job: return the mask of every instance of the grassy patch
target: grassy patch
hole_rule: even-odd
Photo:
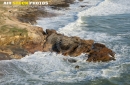
[[[27,30],[25,29],[20,29],[20,28],[8,25],[3,25],[5,26],[1,26],[0,30],[0,34],[3,34],[7,36],[14,36],[18,35],[22,36],[27,35]]]
[[[0,25],[4,24],[5,23],[4,19],[2,15],[2,13],[0,13]]]
[[[3,1],[0,1],[0,5],[3,5]]]

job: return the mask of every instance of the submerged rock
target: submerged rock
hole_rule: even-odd
[[[81,66],[77,65],[76,64],[75,69],[79,69],[79,67]]]
[[[68,62],[72,63],[76,63],[78,61],[75,59],[70,58],[69,60],[68,58]]]

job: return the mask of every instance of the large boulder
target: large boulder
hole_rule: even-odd
[[[115,56],[114,58],[115,53],[110,49],[108,48],[104,45],[99,43],[95,43],[93,46],[92,51],[89,53],[87,61],[91,62],[92,61],[96,62],[96,61],[100,62],[100,61],[104,62],[112,60],[115,60]]]
[[[56,32],[55,30],[51,29],[47,29],[45,33],[42,29],[43,28],[36,28],[38,29],[33,29],[28,32],[28,36],[24,37],[25,36],[21,37],[20,35],[10,37],[8,40],[6,39],[9,42],[2,47],[4,48],[0,48],[0,60],[18,59],[19,59],[30,53],[33,53],[37,51],[41,51],[45,52],[49,51],[54,52],[61,54],[65,56],[76,57],[80,55],[82,54],[80,53],[85,53],[87,55],[88,59],[85,61],[94,62],[100,62],[100,61],[104,62],[112,60],[115,60],[114,56],[115,54],[112,50],[108,48],[104,45],[99,43],[94,43],[94,41],[92,40],[85,40],[80,38],[76,36],[69,37],[62,34]],[[67,60],[70,62],[75,62],[77,61],[71,60]],[[14,40],[14,42],[12,42],[13,38]],[[9,41],[10,38],[11,41]],[[1,46],[2,44],[2,43],[0,44]]]
[[[48,38],[47,36],[46,43],[45,43],[43,48],[44,50],[45,51],[52,51],[63,54],[63,55],[68,56],[68,55],[74,57],[78,56],[82,53],[85,53],[91,51],[91,48],[94,42],[93,40],[83,40],[78,37],[68,37],[61,34],[56,33],[54,30],[47,30]]]
[[[57,33],[55,30],[47,29],[46,32],[47,36],[46,41],[43,47],[43,51],[48,51],[60,53],[65,56],[69,56],[74,57],[78,56],[82,53],[86,53],[88,56],[88,57],[87,61],[92,62],[90,61],[98,62],[96,61],[100,62],[100,61],[104,62],[112,60],[115,60],[114,56],[115,54],[112,50],[108,48],[104,45],[99,43],[94,43],[94,41],[92,40],[86,40],[80,39],[80,38],[75,36],[71,37],[65,36],[62,34]]]

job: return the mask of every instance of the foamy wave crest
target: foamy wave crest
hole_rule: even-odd
[[[43,52],[36,52],[35,54],[28,56],[25,57],[20,60],[1,61],[0,64],[0,75],[1,80],[0,81],[1,85],[5,85],[9,84],[13,85],[20,84],[29,85],[27,84],[33,85],[40,84],[40,85],[47,81],[48,82],[76,82],[90,80],[95,79],[98,77],[109,78],[114,76],[115,77],[119,76],[120,72],[122,72],[122,71],[119,67],[120,64],[116,64],[116,63],[112,61],[108,63],[101,63],[103,62],[95,63],[91,63],[84,61],[86,57],[85,57],[84,53],[80,56],[73,59],[79,60],[75,63],[69,63],[69,62],[65,60],[69,58],[71,57],[65,57],[59,54],[47,52],[41,53]],[[79,69],[76,69],[75,66],[79,65]],[[1,77],[2,75],[3,77],[2,79]],[[66,58],[66,59],[64,59],[62,58]],[[117,69],[119,70],[116,70]]]
[[[119,36],[113,36],[115,37],[112,36],[108,33],[97,32],[89,31],[89,28],[86,27],[84,31],[82,28],[83,24],[82,26],[83,21],[80,19],[77,20],[77,21],[70,23],[64,27],[63,28],[59,28],[58,32],[62,34],[64,34],[68,36],[77,36],[83,39],[88,39],[86,40],[91,39],[92,39],[96,41],[97,42],[103,42],[107,41],[108,42],[112,42],[112,41],[121,39],[121,37]],[[86,26],[88,25],[86,24],[85,24]]]
[[[130,13],[130,0],[106,0],[102,2],[98,5],[94,7],[91,7],[91,8],[79,13],[79,16],[78,14],[79,18],[81,16],[103,16],[115,14],[119,14]]]

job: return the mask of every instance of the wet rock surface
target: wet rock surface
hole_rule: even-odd
[[[0,12],[2,14],[0,17],[1,18],[0,23],[0,60],[20,59],[31,53],[33,54],[34,52],[39,51],[46,52],[50,51],[51,52],[55,52],[59,54],[61,54],[65,56],[76,57],[82,54],[83,53],[87,55],[85,56],[89,58],[86,61],[92,62],[90,61],[98,62],[96,61],[100,62],[100,61],[104,62],[112,60],[115,60],[114,55],[115,54],[112,50],[108,48],[104,45],[100,43],[94,43],[94,40],[86,40],[82,39],[77,36],[73,36],[69,37],[62,34],[56,32],[56,30],[51,29],[47,29],[45,33],[45,31],[43,31],[43,28],[30,25],[31,24],[35,24],[37,19],[40,17],[49,17],[56,16],[56,14],[46,12],[45,8],[43,7],[40,8],[36,7],[29,7],[25,8],[18,8],[20,9],[15,8],[11,8],[6,12],[4,11]],[[52,7],[56,8],[69,7],[70,4],[74,3],[75,0],[52,0],[49,2],[49,6]],[[76,60],[70,59],[69,62],[74,63],[76,62]],[[82,1],[84,0],[80,0],[78,1]]]
[[[16,44],[17,40],[21,40],[17,36],[13,44],[11,44],[11,42],[4,46],[1,46],[0,51],[0,60],[1,60],[19,59],[26,56],[27,54],[32,53],[32,54],[37,51],[47,52],[48,51],[53,52],[57,52],[55,53],[61,54],[65,56],[76,57],[80,55],[82,54],[80,53],[85,53],[87,55],[88,59],[86,61],[92,62],[90,61],[96,62],[100,62],[100,61],[104,62],[112,60],[115,60],[114,55],[115,54],[112,50],[108,48],[104,45],[99,43],[94,43],[94,40],[85,40],[80,38],[76,36],[69,37],[62,34],[56,32],[55,30],[51,29],[47,29],[45,33],[41,28],[36,28],[38,29],[34,29],[32,33],[28,32],[28,36],[29,34],[30,36],[22,38],[24,42],[20,42]],[[75,60],[71,59],[70,58],[69,62],[76,62]]]
[[[104,45],[99,43],[95,43],[93,46],[93,48],[91,52],[89,53],[87,61],[91,62],[92,61],[96,62],[96,61],[100,62],[100,61],[104,62],[112,60],[115,60],[115,56],[114,58],[115,53],[110,49],[108,48]]]
[[[1,46],[0,51],[0,60],[1,60],[19,59],[30,53],[33,53],[37,51],[41,51],[45,52],[49,51],[54,52],[61,54],[65,56],[75,57],[81,55],[81,53],[84,53],[88,55],[85,57],[88,57],[87,61],[92,62],[90,61],[98,62],[96,61],[100,62],[100,61],[104,62],[112,60],[115,60],[114,55],[115,54],[112,50],[108,48],[104,45],[99,43],[94,43],[94,41],[92,40],[85,40],[78,38],[80,37],[75,36],[69,37],[62,34],[56,32],[55,30],[51,29],[47,29],[45,33],[41,28],[36,28],[38,29],[34,29],[31,35],[27,37],[24,37],[22,40],[26,42],[20,42],[16,44],[15,43],[21,37],[16,37],[15,42],[13,44],[9,43],[7,45],[3,46]],[[73,62],[77,62],[72,60],[70,60],[68,61]],[[39,39],[41,40],[38,40]]]
[[[74,57],[78,56],[82,53],[86,53],[92,50],[91,49],[91,48],[94,42],[93,40],[85,40],[81,39],[78,37],[68,37],[61,34],[57,33],[54,31],[53,30],[47,30],[47,32],[49,31],[49,33],[51,33],[47,38],[46,42],[44,46],[45,49],[46,47],[46,50],[52,51],[63,54],[63,55],[68,56],[68,55],[72,57]],[[48,50],[47,48],[48,46]]]
[[[104,62],[112,60],[115,60],[114,56],[115,54],[112,50],[108,48],[104,45],[99,43],[94,43],[94,41],[92,40],[86,40],[80,39],[80,38],[75,36],[73,37],[68,37],[58,33],[55,32],[57,31],[48,29],[46,31],[48,35],[45,43],[43,49],[43,51],[51,51],[59,53],[65,56],[69,56],[74,57],[81,55],[81,53],[83,53],[87,54],[88,58],[87,61],[92,62],[90,61],[96,62],[100,62],[100,61]]]

